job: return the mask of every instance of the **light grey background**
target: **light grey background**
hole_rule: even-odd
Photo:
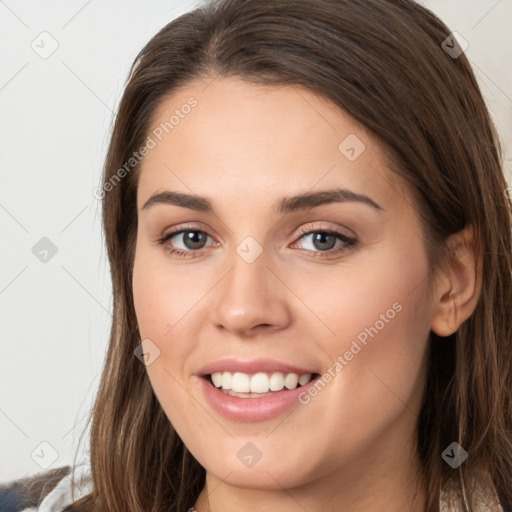
[[[113,117],[129,68],[138,51],[165,23],[198,5],[198,1],[145,1],[54,0],[45,2],[0,0],[0,224],[1,228],[0,301],[0,482],[71,463],[78,448],[80,461],[88,458],[87,438],[79,445],[79,438],[96,391],[108,340],[112,299],[105,249],[100,226],[100,203],[92,194],[99,181]],[[469,43],[468,54],[501,136],[506,154],[505,169],[508,177],[512,169],[512,46],[509,34],[512,17],[512,0],[425,0],[424,5],[434,11]],[[50,253],[36,256],[31,249],[45,236],[58,248],[55,256]],[[51,56],[45,55],[58,43],[58,47]]]

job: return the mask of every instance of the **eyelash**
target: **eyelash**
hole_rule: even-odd
[[[327,258],[339,253],[353,249],[357,245],[357,240],[334,230],[320,227],[315,229],[300,228],[297,240],[299,240],[307,235],[318,233],[332,235],[343,242],[341,246],[324,251],[313,251],[305,249],[298,249],[313,253],[313,258]],[[209,236],[204,230],[199,229],[195,226],[185,226],[157,238],[154,242],[163,246],[173,237],[186,232],[199,232]],[[196,257],[196,253],[200,252],[202,249],[184,251],[184,250],[169,247],[165,249],[171,254],[180,257]]]

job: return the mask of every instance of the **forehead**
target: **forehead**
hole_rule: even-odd
[[[388,169],[385,154],[377,140],[360,124],[327,99],[306,89],[295,86],[261,86],[236,78],[218,77],[212,80],[197,81],[179,89],[163,100],[155,111],[147,134],[154,142],[154,146],[142,161],[138,186],[138,206],[157,189],[168,187],[207,196],[222,195],[226,198],[280,195],[285,191],[302,191],[316,187],[347,187],[359,191],[381,189],[378,193],[381,197],[396,194],[398,181]],[[407,191],[400,189],[398,193],[403,196]]]

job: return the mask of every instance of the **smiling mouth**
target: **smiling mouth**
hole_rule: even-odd
[[[203,376],[214,388],[229,396],[243,398],[260,398],[273,395],[280,392],[292,390],[306,385],[319,376],[319,374],[313,373],[308,373],[300,375],[295,373],[271,372],[273,373],[259,372],[254,374],[250,374],[239,372],[217,372]]]

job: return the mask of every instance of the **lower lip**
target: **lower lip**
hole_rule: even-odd
[[[301,405],[298,397],[300,393],[307,392],[309,387],[315,384],[319,376],[305,385],[291,390],[284,390],[259,398],[244,398],[229,396],[215,387],[205,378],[200,378],[201,384],[203,388],[203,392],[209,404],[219,413],[228,418],[239,421],[251,422],[268,420],[276,417],[294,407]]]

